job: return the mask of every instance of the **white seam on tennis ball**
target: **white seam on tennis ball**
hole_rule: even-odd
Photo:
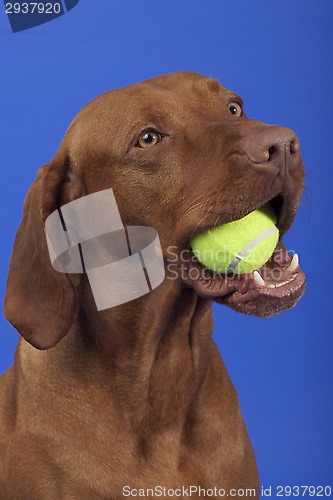
[[[257,245],[263,241],[265,239],[271,236],[277,232],[278,230],[276,226],[274,225],[264,231],[258,235],[247,245],[238,253],[230,264],[227,269],[227,272],[234,272],[239,262],[244,259],[249,252]]]

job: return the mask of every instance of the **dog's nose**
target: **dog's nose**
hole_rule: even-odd
[[[300,151],[300,147],[298,139],[295,133],[291,130],[287,128],[278,126],[268,126],[255,134],[254,134],[247,144],[246,153],[250,160],[255,163],[266,164],[264,165],[275,167],[280,170],[289,170],[295,167],[296,163],[296,158]]]

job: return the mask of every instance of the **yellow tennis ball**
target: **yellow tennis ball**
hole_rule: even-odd
[[[241,219],[225,224],[196,235],[191,240],[190,245],[195,256],[201,264],[214,271],[225,274],[228,273],[243,274],[251,272],[262,267],[269,259],[273,253],[278,241],[279,235],[278,229],[275,225],[276,221],[276,216],[270,205],[265,206],[250,213]]]

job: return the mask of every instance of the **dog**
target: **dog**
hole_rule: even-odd
[[[236,393],[212,337],[212,300],[227,305],[242,313],[267,317],[294,306],[304,291],[306,277],[280,240],[292,224],[302,193],[304,171],[298,137],[289,129],[247,118],[241,98],[215,80],[189,71],[159,76],[124,88],[110,91],[96,98],[80,111],[70,126],[53,160],[41,168],[26,197],[22,222],[18,230],[11,259],[5,301],[5,316],[21,335],[13,365],[0,379],[0,496],[2,500],[117,499],[151,493],[162,487],[167,498],[173,491],[186,498],[190,487],[192,498],[227,495],[237,498],[259,495],[259,478],[254,455],[241,414]],[[159,286],[135,300],[98,311],[86,274],[62,273],[52,269],[44,225],[50,215],[67,203],[112,188],[124,226],[150,226],[158,232],[165,268],[165,278]],[[269,203],[276,213],[280,239],[272,257],[259,271],[262,281],[252,273],[230,276],[213,273],[191,257],[190,240],[196,234],[237,219]],[[201,274],[193,278],[193,269]],[[272,271],[278,268],[279,278]]]

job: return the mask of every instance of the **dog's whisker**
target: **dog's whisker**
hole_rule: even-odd
[[[201,195],[197,197],[191,202],[191,203],[189,207],[187,207],[181,215],[180,214],[179,220],[186,216],[194,210],[199,208],[202,206],[202,202],[200,203],[196,201],[199,200],[205,196]]]
[[[193,205],[186,210],[180,217],[179,219],[185,217],[191,213],[195,210],[196,210],[202,207],[204,205],[201,203],[195,203],[197,204]]]
[[[196,225],[193,230],[191,234],[190,240],[191,240],[199,226],[201,225],[210,214],[212,210],[216,205],[216,202],[214,201],[211,206],[208,210],[205,216],[201,218],[201,219]]]
[[[215,230],[218,221],[220,217],[220,213],[219,213],[216,218],[214,223],[213,227]],[[216,207],[220,206],[219,205],[219,201],[222,193],[220,192],[216,201]]]
[[[217,193],[216,191],[212,193],[207,199],[203,207],[202,213],[204,213],[204,211],[206,207],[209,202]]]
[[[200,196],[194,199],[192,203],[180,216],[178,220],[180,220],[185,217],[187,216],[194,211],[200,209],[202,209],[202,213],[204,213],[206,209],[207,206],[211,200],[217,193],[218,192],[212,192],[205,201],[203,204],[203,202],[199,203],[195,203],[198,199],[203,198],[203,195]],[[197,224],[192,232],[191,238],[196,230],[204,220],[208,217],[212,210],[216,205],[217,201],[214,201],[209,208],[206,213]],[[219,193],[218,200],[220,195]]]

